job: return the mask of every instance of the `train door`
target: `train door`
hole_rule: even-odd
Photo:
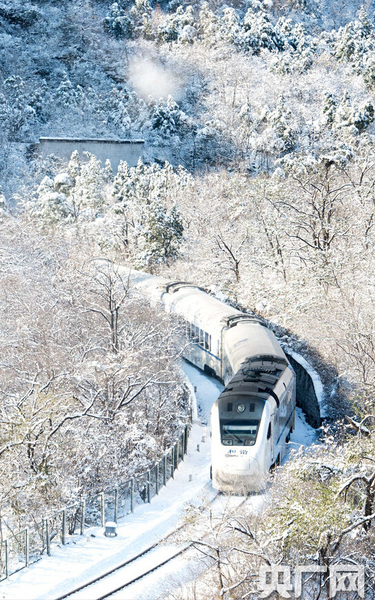
[[[274,433],[273,437],[274,443],[274,462],[279,459],[278,458],[280,450],[280,433],[281,429],[280,418],[280,408],[279,406],[275,408],[274,419]],[[279,441],[279,444],[277,444],[277,441]]]
[[[267,447],[268,463],[268,469],[274,463],[275,459],[275,434],[274,425],[275,427],[274,412],[270,417],[270,421],[268,426],[267,435]]]

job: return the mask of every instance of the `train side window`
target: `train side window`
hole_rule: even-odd
[[[272,425],[270,422],[269,425],[267,435],[267,439],[270,439],[272,434]]]
[[[210,338],[209,334],[205,332],[204,335],[204,348],[208,350],[210,349],[209,338]]]
[[[255,403],[250,403],[250,407],[249,408],[250,412],[254,412],[255,410]]]

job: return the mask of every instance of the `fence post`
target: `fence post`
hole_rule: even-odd
[[[164,466],[163,481],[163,485],[166,486],[167,480],[167,453],[165,453],[164,458]]]
[[[84,535],[84,531],[85,517],[86,503],[84,498],[81,503],[81,516],[80,531],[80,535]]]
[[[50,541],[49,524],[48,517],[45,521],[45,527],[46,543],[46,547],[47,555],[50,556],[51,556],[50,543]]]
[[[171,451],[171,477],[174,478],[174,471],[175,461],[174,454],[175,448],[176,447],[172,446]]]
[[[25,530],[25,566],[28,567],[29,567],[29,530],[27,527]]]
[[[62,532],[61,530],[62,545],[65,545],[66,543],[66,511],[67,510],[63,509],[62,514]]]
[[[100,496],[101,508],[101,526],[104,527],[105,525],[105,507],[104,496],[104,492],[101,492]]]
[[[132,477],[130,481],[130,501],[131,513],[135,512],[134,511],[134,478]]]
[[[159,493],[159,485],[160,467],[160,463],[159,461],[156,465],[156,495],[160,494]]]
[[[150,503],[151,503],[151,481],[150,483],[151,475],[151,471],[147,471],[147,502]]]
[[[117,523],[118,517],[118,487],[116,487],[115,490],[114,507],[114,522]]]
[[[9,577],[9,569],[8,550],[8,540],[5,540],[5,573],[7,580]]]

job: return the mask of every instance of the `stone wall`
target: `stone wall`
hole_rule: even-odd
[[[41,137],[39,144],[39,153],[44,157],[52,154],[68,160],[76,149],[80,154],[85,151],[92,153],[104,164],[107,159],[110,160],[113,171],[116,172],[120,161],[126,161],[131,166],[135,166],[142,155],[144,143],[144,140],[116,140],[98,139],[66,138],[61,138]]]
[[[316,395],[313,382],[308,372],[294,359],[284,350],[296,374],[297,383],[296,388],[297,405],[304,411],[307,423],[316,429],[320,426],[321,422],[320,406]]]

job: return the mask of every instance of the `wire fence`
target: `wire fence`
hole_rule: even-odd
[[[55,513],[32,526],[24,529],[0,543],[0,581],[38,561],[45,555],[51,556],[54,547],[67,544],[77,535],[84,535],[86,528],[100,526],[104,527],[107,521],[116,521],[133,512],[138,505],[151,501],[174,475],[176,469],[186,454],[189,430],[190,426],[186,425],[171,448],[164,455],[151,469],[112,488],[108,488],[93,496],[88,496],[73,504]]]

